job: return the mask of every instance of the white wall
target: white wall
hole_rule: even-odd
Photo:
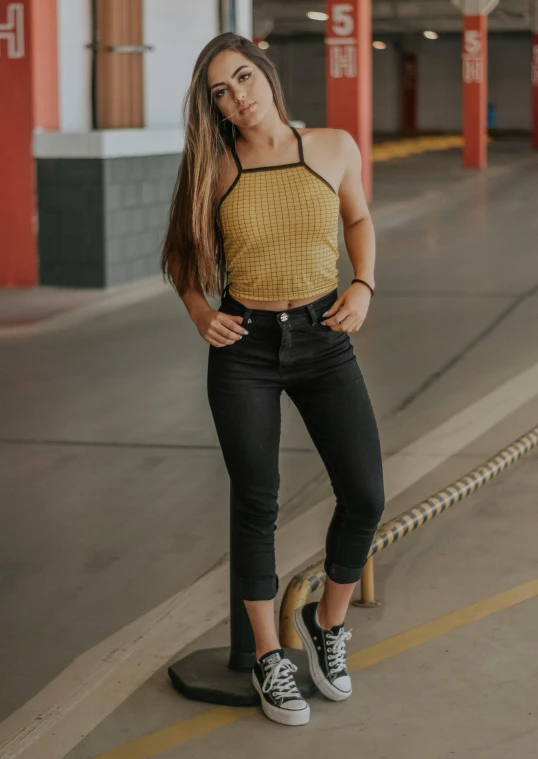
[[[155,129],[168,129],[179,128],[182,102],[190,81],[195,60],[204,45],[218,33],[218,0],[144,0],[143,20],[144,26],[144,43],[156,45],[155,51],[144,54],[144,85],[145,127]],[[91,130],[91,51],[85,47],[91,42],[91,0],[58,0],[59,68],[60,126],[61,132],[85,132]],[[252,0],[238,0],[238,20],[241,34],[252,37]]]
[[[91,51],[85,47],[91,40],[91,7],[90,0],[58,0],[59,91],[60,128],[61,132],[77,132],[91,130]]]
[[[184,97],[190,83],[193,69],[196,59],[204,45],[219,32],[218,25],[218,8],[216,0],[197,0],[191,3],[184,0],[144,0],[144,43],[157,46],[155,50],[144,55],[144,89],[145,127],[152,129],[162,129],[179,128],[181,124],[181,111]]]

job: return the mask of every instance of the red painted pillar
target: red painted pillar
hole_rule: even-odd
[[[403,53],[403,100],[402,104],[403,108],[402,118],[403,126],[403,131],[406,136],[412,136],[416,134],[417,130],[417,102],[418,80],[418,64],[417,55],[412,53]]]
[[[325,32],[326,54],[326,123],[328,127],[344,129],[349,132],[357,142],[362,158],[362,180],[366,198],[369,202],[372,197],[372,41],[371,22],[371,0],[353,0],[344,3],[333,0],[326,0],[326,11],[328,15]]]
[[[0,159],[2,170],[0,176],[0,287],[21,286],[34,286],[38,280],[36,204],[32,136],[34,128],[58,130],[58,114],[57,29],[56,0],[23,0],[16,2],[0,0]]]
[[[532,94],[532,145],[533,149],[538,150],[538,30],[533,32],[532,37],[532,55],[531,72]],[[538,25],[538,17],[537,19],[537,27]]]
[[[462,74],[463,78],[463,121],[464,143],[464,167],[469,168],[485,168],[487,163],[487,16],[482,14],[464,15],[463,34]]]

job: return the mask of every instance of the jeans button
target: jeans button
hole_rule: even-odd
[[[285,321],[288,320],[289,317],[287,313],[285,312],[284,312],[280,314],[280,317],[281,321]]]

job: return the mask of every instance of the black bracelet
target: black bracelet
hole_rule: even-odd
[[[370,289],[372,298],[374,295],[374,289],[365,281],[364,280],[355,278],[356,279],[352,279],[352,283],[356,282],[360,282],[364,284]]]

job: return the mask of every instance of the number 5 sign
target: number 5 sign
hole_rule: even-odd
[[[341,37],[350,36],[353,32],[355,28],[355,23],[353,17],[353,5],[350,3],[338,3],[331,6],[331,17],[330,21],[333,33]]]
[[[472,55],[480,55],[482,48],[479,30],[475,29],[466,29],[464,35],[464,50],[465,54]]]
[[[464,31],[463,50],[463,81],[466,83],[481,83],[483,78],[482,44],[479,31],[475,29],[467,29]]]

